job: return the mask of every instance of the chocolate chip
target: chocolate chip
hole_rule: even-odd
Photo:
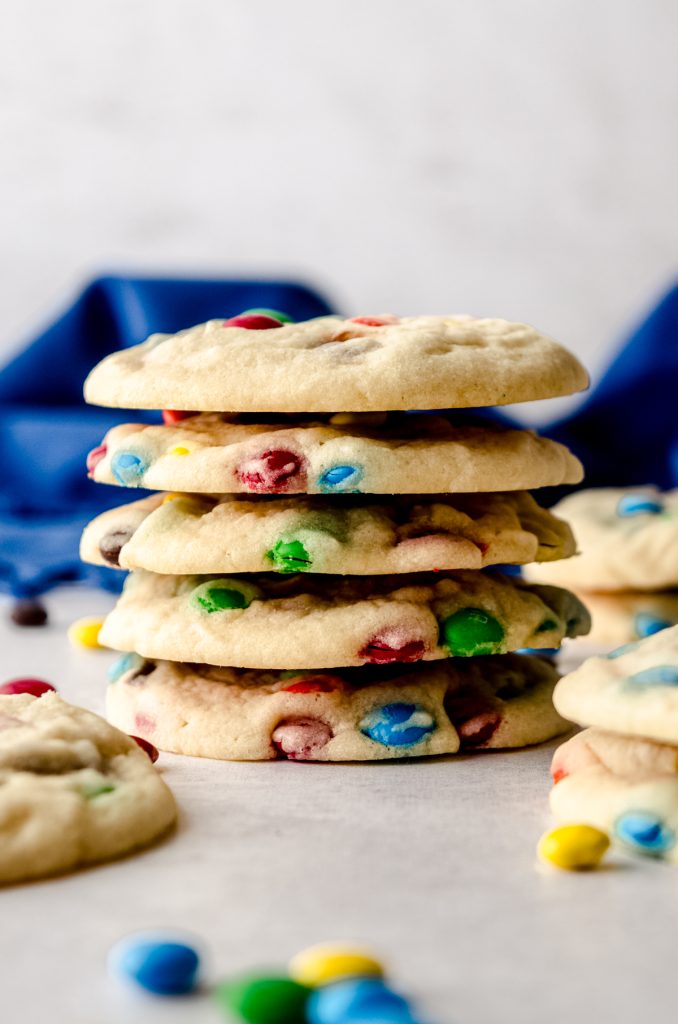
[[[46,625],[48,618],[48,614],[46,608],[38,599],[32,598],[24,598],[16,601],[11,611],[10,616],[12,622],[19,626],[29,627]]]
[[[133,533],[133,529],[129,528],[128,529],[112,531],[104,536],[99,543],[99,550],[102,556],[109,564],[119,567],[119,558],[122,547],[128,542]]]

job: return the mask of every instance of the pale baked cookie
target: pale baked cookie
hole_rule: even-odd
[[[63,872],[93,862],[112,859],[154,841],[173,825],[177,811],[171,792],[136,742],[92,713],[64,702],[54,692],[38,697],[27,695],[0,696],[0,882],[13,882]]]
[[[127,424],[114,427],[88,458],[89,475],[98,482],[181,492],[284,494],[309,493],[444,493],[526,489],[579,481],[582,475],[581,463],[564,447],[528,431],[510,430],[490,425],[455,424],[448,417],[427,415],[353,416],[338,414],[324,421],[278,418],[273,422],[250,423],[234,416],[213,413],[190,417],[172,425]]]
[[[585,633],[589,625],[587,611],[571,593],[555,588],[527,585],[499,574],[465,572],[403,576],[347,577],[315,575],[269,575],[238,577],[156,575],[139,569],[128,576],[121,598],[106,619],[98,638],[102,644],[123,651],[135,651],[146,657],[250,668],[311,669],[486,655],[524,648],[555,648],[565,637]]]
[[[643,737],[661,742],[678,744],[678,625],[614,651],[606,657],[591,657],[559,682],[554,698],[557,708],[563,716],[582,725],[595,726],[612,732]]]
[[[84,387],[88,403],[129,408],[294,412],[346,410],[359,411],[487,406],[567,395],[588,387],[587,373],[572,354],[528,325],[497,319],[456,316],[321,318],[295,324],[253,316],[211,321],[172,335],[153,334],[145,343],[107,356],[90,374]]]
[[[393,499],[380,505],[359,496],[278,498],[229,496],[214,498],[185,495],[156,495],[103,513],[87,526],[82,538],[80,553],[84,561],[130,569],[142,568],[159,573],[196,574],[277,571],[364,575],[455,569],[480,569],[486,566],[567,557],[575,550],[570,528],[536,503],[527,492],[503,493]]]
[[[561,823],[587,823],[608,832],[615,840],[633,852],[662,858],[678,864],[678,748],[605,733],[596,729],[589,729],[570,740],[556,751],[553,764],[554,785],[550,799],[552,811]]]
[[[590,612],[592,624],[588,639],[592,644],[607,647],[615,647],[653,635],[678,623],[678,591],[656,592],[632,592],[603,594],[581,591],[579,595]]]
[[[236,760],[264,760],[278,757],[321,761],[366,760],[449,753],[459,750],[518,747],[541,742],[563,732],[568,726],[553,709],[551,695],[557,674],[549,659],[516,655],[383,668],[335,669],[330,673],[251,671],[145,660],[129,653],[113,666],[107,697],[108,717],[121,728],[133,730],[164,750],[190,755]]]
[[[554,512],[570,523],[574,532],[579,553],[569,561],[547,566],[528,566],[524,575],[530,579],[587,591],[654,591],[678,587],[678,490],[663,493],[652,486],[628,489],[592,489],[579,491],[565,498],[553,508]]]

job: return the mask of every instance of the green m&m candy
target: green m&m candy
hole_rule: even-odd
[[[229,1019],[241,1019],[250,1024],[306,1024],[306,1005],[311,993],[309,988],[286,977],[271,977],[252,975],[247,975],[240,978],[224,982],[218,985],[215,992],[215,998],[221,1009],[230,1015]]]
[[[311,568],[312,560],[308,552],[300,540],[285,541],[281,539],[267,552],[266,556],[273,564],[275,570],[282,573],[291,573],[307,571]]]
[[[266,308],[254,308],[244,311],[240,316],[252,316],[256,315],[269,317],[283,323],[294,323],[293,319],[287,314],[277,310]]]
[[[495,654],[501,651],[505,633],[503,626],[494,616],[479,608],[463,608],[444,619],[441,624],[441,639],[450,651],[451,655],[465,657]]]
[[[216,579],[201,584],[192,591],[191,602],[209,613],[231,610],[245,609],[256,599],[261,596],[260,591],[254,586],[231,579]]]

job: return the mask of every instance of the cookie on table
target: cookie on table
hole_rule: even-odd
[[[84,562],[175,574],[294,572],[365,575],[456,569],[479,569],[491,565],[568,557],[575,550],[570,528],[536,503],[528,492],[519,492],[391,499],[379,504],[360,496],[279,498],[230,496],[215,498],[179,494],[157,495],[107,511],[90,523],[83,534],[80,553]]]
[[[591,657],[559,682],[554,698],[557,708],[563,716],[582,725],[598,727],[608,731],[678,745],[678,625],[657,633],[641,641],[628,644],[605,657]]]
[[[520,654],[384,668],[335,669],[327,673],[251,671],[146,660],[135,654],[127,654],[113,666],[107,696],[107,714],[121,728],[133,730],[164,750],[190,755],[233,760],[263,760],[277,758],[323,761],[368,760],[450,753],[462,750],[520,747],[550,739],[569,728],[552,706],[551,694],[558,674],[549,660]]]
[[[555,752],[552,770],[555,784],[550,795],[551,810],[561,823],[587,823],[607,832],[628,850],[678,863],[678,747],[607,733],[597,729],[588,729],[568,741]]]
[[[135,651],[146,657],[249,668],[312,669],[487,655],[525,648],[555,648],[565,638],[587,632],[589,615],[575,596],[557,588],[527,585],[516,579],[473,571],[405,576],[346,577],[317,575],[191,576],[158,575],[139,569],[128,576],[121,597],[105,621],[98,638],[102,644],[123,651]]]
[[[36,698],[26,694],[0,697],[0,884],[56,874],[98,861],[112,859],[153,842],[169,829],[176,819],[176,805],[170,791],[138,743],[94,714],[63,702],[54,692]]]
[[[570,523],[573,529],[579,553],[569,561],[556,565],[527,567],[526,578],[587,591],[656,591],[678,587],[678,490],[661,493],[656,487],[648,487],[620,489],[611,488],[582,490],[570,495],[557,504],[552,511]]]
[[[580,591],[579,595],[589,610],[591,617],[591,630],[587,639],[593,644],[612,648],[642,639],[678,624],[678,591],[653,592],[594,593]]]
[[[200,410],[204,411],[241,410],[250,412],[367,411],[491,406],[566,395],[588,387],[586,372],[572,354],[528,325],[496,319],[455,316],[319,318],[299,323],[283,323],[276,318],[247,315],[226,320],[214,320],[171,335],[155,334],[142,344],[110,355],[89,373],[84,392],[89,403],[127,408]]]
[[[163,425],[123,424],[110,429],[101,445],[88,455],[88,471],[94,481],[122,486],[197,493],[308,494],[400,493],[405,494],[519,490],[577,482],[582,478],[581,464],[564,446],[524,430],[511,430],[489,424],[461,422],[439,415],[378,414],[370,416],[338,414],[324,420],[277,417],[269,422],[228,414],[207,413]]]

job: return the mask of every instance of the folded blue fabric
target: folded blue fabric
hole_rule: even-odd
[[[96,409],[84,405],[81,386],[89,370],[110,351],[140,343],[150,332],[173,332],[208,319],[232,316],[248,308],[262,307],[285,310],[296,321],[333,312],[328,303],[316,293],[292,282],[206,281],[109,277],[95,280],[66,312],[0,372],[0,439],[4,460],[4,487],[0,495],[0,587],[18,596],[34,596],[61,582],[81,580],[119,590],[121,573],[79,563],[77,539],[90,517],[125,500],[118,489],[95,485],[86,478],[84,464],[87,451],[98,444],[110,426],[129,419],[129,411]],[[678,290],[676,286],[631,336],[576,413],[545,427],[541,432],[565,443],[583,460],[587,472],[586,486],[654,483],[664,488],[678,486],[678,415],[675,395],[678,390]],[[157,413],[139,413],[133,417],[149,421],[158,420]],[[492,415],[503,423],[512,421],[497,409]],[[550,501],[563,493],[549,488]],[[543,502],[548,492],[538,494]]]
[[[85,565],[78,560],[78,540],[85,523],[96,514],[125,500],[119,489],[93,484],[86,476],[85,457],[112,425],[130,419],[129,410],[102,410],[84,405],[82,385],[90,369],[110,352],[142,342],[151,332],[172,332],[209,319],[234,316],[246,309],[259,307],[283,310],[297,321],[333,312],[328,302],[316,292],[295,282],[104,277],[89,284],[73,305],[0,371],[0,443],[3,456],[3,487],[0,493],[0,588],[19,596],[34,596],[59,583],[78,580],[100,584],[114,590],[120,587],[122,575],[112,570]],[[133,413],[135,419],[157,421],[158,413]]]

